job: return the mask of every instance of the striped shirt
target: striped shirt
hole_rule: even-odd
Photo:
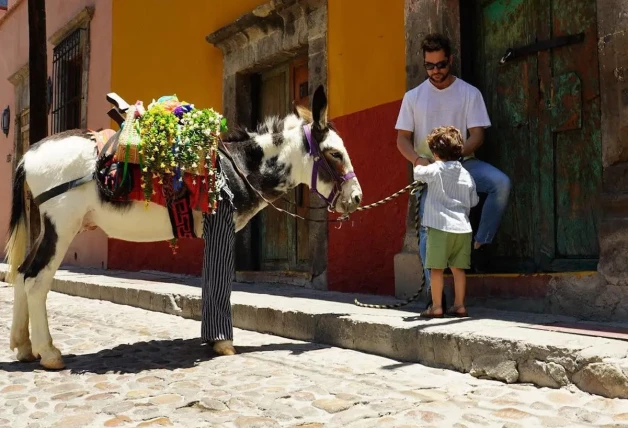
[[[445,162],[437,161],[427,166],[418,166],[414,168],[414,179],[425,182],[428,188],[421,225],[452,233],[467,233],[472,232],[469,216],[470,209],[479,202],[474,182],[470,174],[463,168],[461,163],[457,161],[451,161]]]

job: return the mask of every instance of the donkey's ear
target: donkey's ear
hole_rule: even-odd
[[[321,84],[316,90],[313,96],[312,106],[313,122],[321,128],[327,128],[327,113],[328,109],[327,100],[324,89]]]
[[[312,123],[313,119],[313,116],[311,111],[307,108],[303,106],[296,104],[294,105],[297,115],[307,123]]]

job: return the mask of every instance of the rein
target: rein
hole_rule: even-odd
[[[309,209],[323,209],[327,208],[330,212],[330,206],[335,203],[340,194],[340,188],[344,182],[356,176],[353,171],[343,176],[338,175],[334,169],[330,167],[328,163],[313,140],[311,133],[311,125],[305,125],[304,130],[308,142],[310,155],[313,156],[315,161],[313,169],[310,190],[318,194],[328,205],[327,207],[306,207]],[[305,221],[322,223],[337,222],[344,222],[349,220],[349,214],[346,213],[335,219],[329,219],[323,220],[308,218],[299,215],[285,210],[276,206],[262,195],[249,181],[246,175],[240,168],[233,158],[223,141],[219,139],[219,148],[231,162],[239,176],[266,202],[275,209],[288,215]],[[414,182],[385,198],[369,205],[358,207],[355,211],[365,211],[382,205],[398,197],[408,191],[413,195],[424,188],[424,183],[415,180]],[[335,180],[334,187],[328,198],[318,192],[316,186],[319,167],[323,167]],[[280,199],[295,207],[299,206],[284,197]]]

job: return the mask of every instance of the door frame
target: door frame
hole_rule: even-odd
[[[310,96],[318,86],[323,85],[327,90],[328,0],[301,0],[297,2],[283,2],[270,1],[262,6],[266,13],[262,16],[252,11],[210,34],[205,38],[209,43],[219,48],[223,54],[223,114],[230,124],[252,127],[254,121],[255,102],[252,89],[256,83],[251,74],[260,72],[282,62],[305,55],[308,59],[308,92]],[[253,230],[250,223],[236,235],[236,280],[294,284],[322,290],[327,290],[328,226],[326,209],[315,209],[310,214],[311,218],[318,221],[310,224],[309,237],[309,269],[295,280],[293,275],[257,272],[253,275],[254,262],[251,251]],[[309,206],[325,208],[325,202],[313,197]]]

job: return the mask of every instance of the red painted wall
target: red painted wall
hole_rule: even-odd
[[[168,242],[140,243],[129,242],[113,239],[109,239],[108,252],[108,269],[116,269],[129,271],[150,270],[196,275],[200,275],[202,270],[203,240],[199,238],[195,239],[179,239],[177,254],[173,255]]]
[[[361,292],[379,294],[394,294],[394,257],[402,248],[408,197],[407,193],[382,206],[353,214],[350,221],[342,224],[340,230],[332,223],[329,229],[328,285],[330,290],[349,292]],[[333,121],[345,143],[364,194],[363,206],[378,201],[394,193],[408,184],[407,171],[407,163],[396,149],[396,130],[394,129],[401,102],[397,101],[333,119]]]

